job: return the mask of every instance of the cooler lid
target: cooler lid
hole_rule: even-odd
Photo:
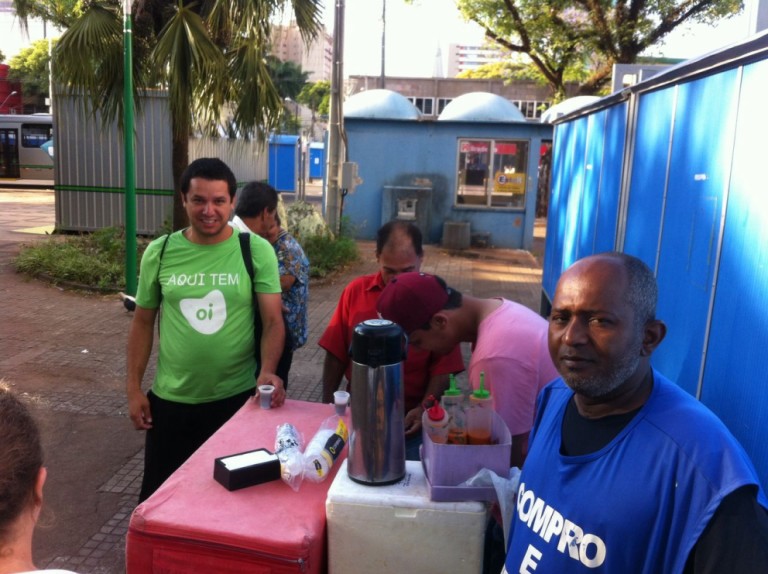
[[[484,503],[476,501],[444,502],[438,502],[430,500],[430,493],[424,470],[421,461],[406,461],[406,473],[403,479],[393,484],[378,486],[373,486],[357,483],[349,478],[347,470],[347,460],[345,459],[332,483],[327,496],[326,504],[348,504],[369,506],[467,512],[486,512]]]

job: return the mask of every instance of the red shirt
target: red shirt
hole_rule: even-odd
[[[348,284],[343,291],[334,313],[318,344],[346,365],[346,376],[349,381],[351,377],[351,362],[349,354],[354,327],[362,321],[378,317],[376,306],[379,297],[384,287],[384,283],[380,273],[358,277]],[[465,369],[458,344],[450,354],[441,356],[409,345],[404,368],[404,391],[405,413],[420,404],[424,397],[430,378],[434,376],[461,372]]]

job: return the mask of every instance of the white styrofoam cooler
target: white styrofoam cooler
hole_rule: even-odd
[[[421,574],[469,573],[476,574],[482,571],[484,533],[487,521],[486,504],[476,501],[452,502],[435,502],[430,500],[430,494],[421,461],[406,461],[406,474],[402,481],[386,486],[367,486],[352,481],[348,476],[345,459],[328,492],[326,503],[326,513],[328,530],[329,574],[389,574],[395,572],[417,572]]]

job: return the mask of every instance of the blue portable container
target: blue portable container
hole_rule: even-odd
[[[294,193],[297,188],[299,165],[300,137],[296,135],[286,135],[276,134],[269,137],[269,150],[268,183],[279,192],[285,192]]]

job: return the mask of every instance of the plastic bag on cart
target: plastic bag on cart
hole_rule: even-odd
[[[298,491],[303,480],[303,439],[301,434],[294,426],[289,423],[283,423],[277,427],[275,445],[274,451],[280,462],[282,480],[288,484],[294,491]]]
[[[334,464],[344,448],[348,440],[348,428],[341,417],[335,415],[325,419],[307,446],[304,455],[304,477],[314,482],[321,482],[325,480]]]
[[[483,486],[493,486],[496,492],[498,502],[502,518],[502,523],[504,530],[504,547],[507,548],[509,531],[508,530],[514,511],[519,484],[521,470],[517,467],[510,467],[508,477],[502,477],[490,469],[484,468],[479,471],[461,485],[478,487]]]

